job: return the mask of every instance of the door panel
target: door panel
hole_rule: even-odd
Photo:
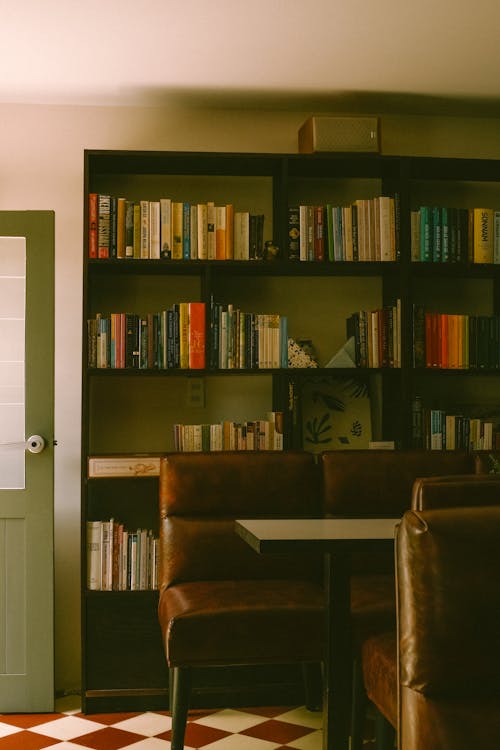
[[[0,712],[31,712],[52,711],[54,706],[53,583],[54,573],[53,550],[54,301],[54,212],[28,212],[0,212],[0,338],[3,344],[0,350]],[[27,438],[35,433],[44,437],[46,448],[35,454],[24,449]]]

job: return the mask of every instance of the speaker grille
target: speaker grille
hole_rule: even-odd
[[[375,117],[310,117],[302,126],[299,131],[299,153],[327,152],[379,152],[379,119]]]

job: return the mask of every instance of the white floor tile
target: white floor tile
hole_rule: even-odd
[[[225,709],[194,720],[193,723],[202,724],[202,725],[224,730],[230,732],[238,732],[243,731],[267,720],[266,717],[256,715],[231,709]]]
[[[120,721],[112,725],[113,727],[143,735],[147,737],[152,737],[166,731],[170,730],[172,722],[171,717],[162,715],[152,712],[147,712],[134,717]]]
[[[239,734],[233,734],[205,746],[206,750],[272,750],[280,746],[279,744]]]
[[[35,726],[30,727],[30,731],[60,740],[70,740],[104,728],[103,724],[90,720],[74,716],[64,716],[64,717]]]
[[[13,734],[17,732],[22,731],[19,727],[16,727],[6,723],[0,722],[0,737],[5,737]]]
[[[322,750],[323,736],[322,731],[316,731],[302,737],[287,743],[287,747],[294,748],[298,750]]]
[[[321,728],[322,724],[322,712],[317,712],[309,711],[305,706],[296,708],[275,717],[281,721],[287,722],[315,729]]]

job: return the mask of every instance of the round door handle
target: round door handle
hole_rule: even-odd
[[[44,438],[39,435],[33,435],[26,440],[26,449],[30,452],[35,454],[39,453],[43,451],[45,447],[45,442]]]

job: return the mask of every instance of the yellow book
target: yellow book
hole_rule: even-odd
[[[183,202],[172,201],[172,259],[179,260],[183,260]]]
[[[493,209],[483,208],[473,208],[473,263],[493,263],[494,241],[493,243],[494,233],[494,213]]]

